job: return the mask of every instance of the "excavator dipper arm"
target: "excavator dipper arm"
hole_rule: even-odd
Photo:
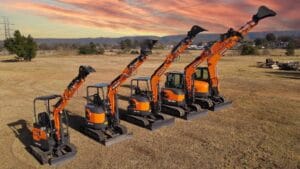
[[[84,82],[86,77],[91,73],[96,71],[90,66],[80,66],[79,68],[79,72],[78,76],[74,78],[65,90],[60,100],[55,104],[53,112],[54,122],[54,124],[56,136],[57,141],[60,141],[61,139],[62,127],[61,128],[60,116],[63,111],[63,109],[67,106],[68,102],[73,96],[74,94]]]

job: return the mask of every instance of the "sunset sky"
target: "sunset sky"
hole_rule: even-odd
[[[12,28],[17,29],[26,34],[30,34],[34,37],[61,38],[100,37],[113,37],[143,35],[155,35],[159,36],[185,33],[192,25],[196,24],[208,29],[210,33],[224,32],[230,27],[236,28],[242,25],[247,21],[250,20],[252,15],[255,14],[259,6],[265,5],[277,12],[277,16],[261,22],[255,31],[297,30],[300,30],[300,13],[299,15],[300,3],[298,0],[182,0],[178,1],[172,0],[0,0],[0,16],[7,16],[13,24]],[[2,34],[1,39],[4,39]]]

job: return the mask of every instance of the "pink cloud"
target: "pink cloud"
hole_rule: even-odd
[[[300,29],[299,16],[296,11],[300,8],[299,4],[292,0],[285,0],[283,4],[281,0],[253,0],[235,1],[201,0],[184,0],[180,1],[166,0],[162,1],[142,0],[103,0],[99,1],[89,0],[56,0],[54,4],[35,2],[30,0],[24,1],[19,0],[15,1],[6,1],[8,7],[15,9],[29,11],[35,15],[40,15],[51,19],[70,24],[87,26],[92,27],[98,27],[104,29],[110,29],[119,31],[125,29],[134,32],[146,32],[164,34],[174,34],[186,32],[193,24],[197,24],[207,29],[212,32],[224,32],[230,27],[238,28],[250,19],[260,5],[266,5],[278,12],[278,16],[263,22],[257,27],[256,31],[267,30],[283,30]]]

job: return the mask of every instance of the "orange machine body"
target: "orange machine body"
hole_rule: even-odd
[[[104,111],[99,111],[101,112],[93,111],[93,113],[90,109],[86,108],[86,115],[88,123],[101,124],[105,123],[106,119],[106,116]]]
[[[34,140],[37,141],[46,140],[48,139],[47,132],[44,130],[40,128],[33,128],[32,131],[32,135]]]
[[[133,97],[132,99],[131,97],[131,100],[135,106],[135,110],[138,111],[143,112],[147,112],[151,111],[150,102],[149,100],[144,100],[138,99]]]
[[[164,96],[169,100],[172,102],[183,102],[185,100],[185,96],[183,92],[182,93],[178,93],[174,92],[175,91],[169,88],[164,88],[163,90],[162,88],[162,93],[164,93]]]
[[[205,81],[203,81],[195,80],[194,83],[194,92],[199,95],[206,96],[210,95],[209,94],[209,83]]]

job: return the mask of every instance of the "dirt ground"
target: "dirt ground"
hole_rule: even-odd
[[[70,102],[67,109],[80,116],[84,115],[84,103],[85,87],[96,82],[110,82],[136,55],[124,55],[118,56],[114,54],[99,56],[64,56],[51,54],[39,56],[31,62],[7,62],[13,56],[0,56],[0,153],[0,168],[18,169],[37,168],[142,168],[235,168],[280,168],[291,169],[300,168],[300,73],[258,68],[255,67],[256,62],[265,60],[268,56],[225,56],[219,64],[219,73],[221,80],[221,93],[228,99],[233,101],[232,107],[218,112],[210,112],[207,116],[191,121],[177,119],[174,125],[152,132],[122,121],[129,131],[133,133],[133,138],[110,147],[106,147],[85,136],[74,129],[70,128],[71,142],[76,145],[78,152],[74,159],[62,165],[54,167],[40,165],[31,154],[26,151],[25,146],[30,144],[30,133],[21,126],[30,126],[33,122],[32,102],[34,97],[49,94],[61,94],[68,83],[77,75],[79,65],[91,65],[98,71],[89,76],[85,84]],[[137,72],[134,76],[149,75],[162,61],[168,51],[155,51]],[[182,55],[180,60],[172,65],[170,70],[183,70],[184,66],[189,63],[200,51],[191,51],[186,54]],[[287,57],[273,56],[274,59],[300,61],[300,57]],[[120,95],[125,96],[129,95],[129,88],[121,87],[119,91]],[[125,109],[127,104],[126,100],[120,100],[120,106]]]

